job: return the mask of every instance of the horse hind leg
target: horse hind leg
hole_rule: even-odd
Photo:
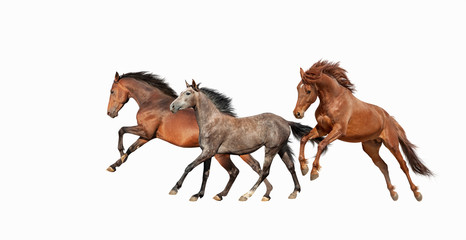
[[[249,154],[247,155],[240,155],[240,156],[255,172],[259,174],[259,177],[261,174],[261,169],[260,164],[256,159],[252,157],[253,156]],[[270,194],[271,190],[272,192],[273,187],[270,182],[266,179],[264,179],[264,183],[266,186],[266,192],[263,197],[262,200],[263,201],[268,201],[271,199]]]
[[[236,178],[239,173],[239,169],[235,166],[231,160],[230,155],[224,154],[219,154],[215,155],[215,157],[220,164],[228,173],[230,178],[224,190],[213,197],[215,200],[220,201],[224,198],[223,197],[227,195]]]
[[[382,142],[375,140],[371,140],[362,143],[363,150],[367,153],[372,160],[374,164],[378,167],[384,176],[387,185],[387,189],[388,189],[393,200],[396,201],[398,200],[398,195],[396,191],[394,191],[395,187],[391,184],[391,181],[389,175],[388,167],[387,165],[380,156],[379,154],[379,150],[381,146]]]
[[[279,153],[279,155],[289,171],[292,177],[295,187],[294,186],[294,191],[290,194],[288,198],[290,199],[294,199],[296,198],[298,193],[301,190],[299,182],[295,171],[295,167],[292,158],[292,153],[290,148],[288,144],[285,144],[282,148]]]
[[[399,148],[399,141],[397,135],[393,136],[395,137],[389,137],[383,140],[384,144],[395,157],[399,163],[400,167],[405,174],[407,178],[410,185],[410,187],[417,201],[421,201],[422,199],[422,194],[418,191],[418,187],[414,184],[410,176],[408,167],[407,166],[406,162],[403,157]]]
[[[270,170],[270,167],[274,157],[280,149],[276,148],[267,148],[266,146],[265,153],[266,151],[262,170],[258,180],[257,181],[254,185],[247,193],[242,195],[239,200],[241,201],[245,201],[252,196],[259,186],[269,174]]]

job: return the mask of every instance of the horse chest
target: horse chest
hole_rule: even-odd
[[[332,130],[333,126],[333,121],[326,115],[325,115],[321,114],[323,115],[318,115],[316,119],[319,126],[324,130],[328,132],[330,132]]]

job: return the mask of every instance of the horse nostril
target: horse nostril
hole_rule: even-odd
[[[297,112],[297,117],[300,117],[301,116],[300,112]]]

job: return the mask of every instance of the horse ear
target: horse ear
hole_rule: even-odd
[[[186,87],[189,88],[190,86],[186,80],[185,81]]]
[[[197,85],[194,79],[192,79],[192,86],[194,90],[198,91],[199,90],[198,86],[200,85],[198,83]]]
[[[114,82],[118,82],[120,79],[119,73],[117,72],[116,71],[115,76]]]
[[[302,68],[300,68],[300,74],[302,79],[304,79],[305,72],[304,72]]]

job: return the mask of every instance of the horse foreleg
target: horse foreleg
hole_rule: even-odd
[[[199,199],[197,198],[202,198],[204,195],[206,184],[208,178],[210,173],[211,159],[211,158],[208,159],[204,161],[204,166],[203,177],[200,191],[196,194],[191,197],[190,200],[191,201],[196,201]]]
[[[133,143],[128,149],[114,164],[110,165],[107,169],[107,171],[113,172],[116,171],[116,167],[122,166],[120,165],[125,162],[130,154],[149,141],[150,140],[148,140],[141,137]]]
[[[300,143],[300,151],[298,159],[299,159],[301,171],[303,176],[307,174],[309,170],[308,166],[308,162],[306,158],[305,157],[305,146],[309,140],[324,136],[325,134],[318,130],[321,128],[318,125],[312,129],[309,133],[301,138]]]
[[[201,154],[191,163],[187,166],[182,176],[169,193],[171,195],[176,195],[178,191],[181,187],[184,181],[184,180],[189,173],[190,172],[201,163],[202,163],[207,160],[209,160],[215,155],[215,151],[213,151],[203,150]],[[210,165],[209,163],[209,167],[210,169]]]
[[[311,172],[311,178],[310,176],[311,181],[316,179],[319,177],[319,173],[320,165],[319,163],[320,157],[323,151],[327,146],[327,145],[336,140],[343,135],[344,135],[344,132],[346,129],[338,125],[335,125],[331,132],[327,135],[327,137],[322,140],[318,145],[318,149],[313,165]]]
[[[124,127],[120,128],[120,129],[118,132],[119,137],[118,142],[118,148],[121,157],[125,154],[124,151],[125,150],[123,144],[123,136],[125,133],[129,133],[140,136],[141,137],[145,137],[145,132],[143,127],[139,125],[138,126]]]

